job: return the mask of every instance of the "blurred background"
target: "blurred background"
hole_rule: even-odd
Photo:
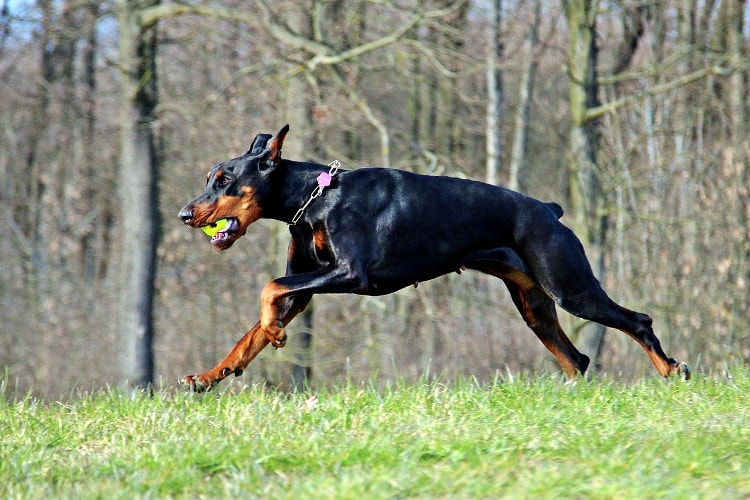
[[[284,157],[326,163],[338,158],[344,167],[387,166],[423,173],[461,176],[507,186],[565,207],[564,222],[577,231],[604,287],[619,304],[650,314],[667,353],[706,373],[746,363],[750,357],[749,135],[750,11],[747,0],[506,0],[436,1],[388,0],[167,1],[0,0],[0,223],[0,361],[7,390],[53,399],[106,385],[173,384],[179,376],[211,368],[258,319],[260,289],[284,271],[288,232],[282,223],[261,220],[227,253],[214,252],[203,233],[186,229],[175,214],[203,188],[206,172],[216,163],[243,154],[257,133],[272,133],[290,123]],[[518,316],[501,281],[466,271],[383,297],[317,296],[309,313],[290,324],[287,348],[265,351],[235,383],[259,382],[287,389],[305,373],[311,385],[367,380],[474,377],[483,382],[510,372],[557,373],[560,367]],[[644,352],[621,332],[596,329],[561,312],[561,323],[579,348],[596,357],[596,370],[620,379],[657,376]]]

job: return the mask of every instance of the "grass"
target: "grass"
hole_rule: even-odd
[[[73,398],[69,402],[45,404],[29,398],[17,402],[0,395],[0,498],[160,498],[167,497],[372,498],[410,497],[489,498],[738,498],[750,496],[750,375],[745,373],[732,379],[699,376],[687,383],[649,378],[632,385],[602,380],[568,385],[553,377],[508,380],[484,386],[469,382],[402,384],[380,390],[354,385],[289,396],[252,386],[236,394],[223,392],[200,395],[160,392],[152,397],[109,391]]]

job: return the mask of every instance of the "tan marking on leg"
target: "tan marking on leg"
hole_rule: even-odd
[[[271,341],[262,329],[259,322],[243,337],[215,367],[201,374],[188,376],[182,379],[180,383],[197,392],[207,391],[231,374],[240,375],[250,363]],[[290,309],[280,320],[285,326],[306,307],[307,301],[299,307]]]
[[[321,227],[316,229],[313,233],[313,240],[315,248],[319,251],[325,250],[326,246],[327,235],[324,228]]]
[[[203,373],[186,377],[179,382],[189,386],[193,390],[200,392],[208,391],[219,382],[231,374],[240,375],[252,360],[256,357],[259,352],[269,344],[269,340],[262,331],[259,322],[238,341],[221,362],[211,369]]]
[[[275,347],[283,347],[286,340],[286,335],[283,328],[283,324],[278,316],[278,304],[281,299],[288,295],[289,289],[271,280],[264,288],[261,294],[261,302],[260,323],[264,333]]]
[[[577,351],[566,335],[556,318],[553,323],[540,321],[535,315],[527,300],[527,293],[532,289],[527,288],[518,290],[524,312],[523,316],[528,325],[537,336],[543,344],[555,357],[569,380],[575,379],[580,376],[580,368],[572,354]]]
[[[539,287],[528,275],[519,270],[504,271],[488,268],[482,271],[504,280],[510,287],[511,283],[515,285],[520,302],[522,315],[527,324],[548,350],[554,355],[568,379],[576,379],[586,367],[581,367],[576,358],[578,351],[569,339],[557,320],[556,311],[552,311],[549,318],[538,318],[534,313],[533,309],[529,303],[529,294]],[[544,292],[537,290],[540,294]]]
[[[668,377],[674,373],[680,373],[680,364],[669,359],[663,353],[661,354],[647,345],[639,338],[635,335],[625,330],[620,330],[637,342],[644,350],[647,354],[660,375],[665,378]]]

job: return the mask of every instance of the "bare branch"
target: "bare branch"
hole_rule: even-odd
[[[406,44],[413,46],[415,48],[424,54],[435,69],[444,76],[450,78],[458,78],[459,73],[451,71],[442,64],[434,53],[434,52],[424,46],[424,44],[416,40],[406,40]]]
[[[415,14],[409,21],[394,32],[379,39],[372,41],[337,54],[331,55],[323,53],[319,53],[307,62],[307,68],[313,72],[318,65],[333,65],[354,58],[382,47],[393,43],[399,39],[415,25],[422,18],[420,14]]]
[[[260,23],[274,38],[290,47],[305,51],[314,56],[305,64],[306,68],[311,71],[320,65],[334,65],[355,58],[393,43],[401,38],[421,20],[442,17],[455,11],[468,0],[459,0],[445,8],[422,12],[417,12],[403,25],[390,34],[378,39],[336,54],[332,53],[331,47],[313,40],[296,35],[284,26],[271,20],[270,15],[266,15]],[[160,4],[141,11],[139,17],[140,25],[143,30],[151,28],[161,19],[183,15],[195,15],[245,23],[251,26],[258,24],[258,15],[247,12],[232,10],[217,6],[190,4]]]
[[[725,66],[713,65],[687,74],[668,82],[650,87],[637,95],[626,96],[598,106],[590,108],[585,113],[584,121],[590,121],[629,105],[639,101],[645,97],[657,95],[671,91],[693,82],[712,75],[716,75],[725,76],[733,71]]]
[[[139,14],[139,20],[141,29],[145,30],[149,29],[162,19],[184,15],[193,15],[243,23],[253,26],[259,24],[258,15],[244,11],[239,11],[211,5],[187,4],[160,4],[142,10]],[[326,53],[330,51],[329,47],[306,38],[298,36],[279,24],[266,19],[260,22],[269,32],[274,37],[288,46],[316,54]]]
[[[10,213],[6,213],[6,222],[13,234],[18,245],[19,250],[25,258],[30,258],[33,252],[33,245],[23,232],[21,228]]]
[[[346,92],[349,98],[362,112],[367,120],[377,131],[380,139],[381,159],[381,165],[384,167],[390,167],[390,138],[387,127],[376,116],[366,99],[360,96],[352,86],[348,84],[335,68],[331,68],[334,81]]]
[[[319,65],[331,65],[338,64],[347,60],[352,59],[398,41],[401,38],[421,20],[424,19],[442,17],[458,9],[466,0],[459,0],[447,8],[424,12],[417,12],[402,26],[392,33],[371,42],[366,43],[340,53],[331,55],[323,53],[316,54],[307,64],[307,68],[312,71]]]

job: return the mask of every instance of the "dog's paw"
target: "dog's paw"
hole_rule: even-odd
[[[280,321],[278,321],[276,326],[272,328],[268,328],[263,331],[270,342],[270,344],[275,348],[282,348],[286,345],[287,339],[287,335],[283,327],[283,323]]]
[[[287,339],[286,332],[282,331],[280,336],[275,338],[271,339],[271,345],[275,348],[282,348],[286,345]]]
[[[190,392],[200,393],[209,391],[215,384],[211,383],[207,383],[202,380],[199,375],[190,375],[183,378],[178,381],[179,385],[183,386]]]
[[[676,376],[685,381],[690,380],[691,376],[691,372],[688,366],[685,362],[679,362],[674,368],[674,372]]]

